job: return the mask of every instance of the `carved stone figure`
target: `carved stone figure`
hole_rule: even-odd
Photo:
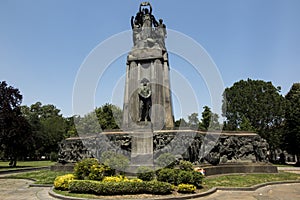
[[[162,24],[162,21],[160,25],[152,14],[152,7],[150,3],[148,2],[142,2],[139,7],[139,11],[137,12],[135,17],[131,16],[131,24],[133,32],[133,38],[134,46],[138,46],[138,48],[141,48],[148,47],[146,44],[150,41],[151,45],[149,46],[154,46],[153,42],[157,42],[161,47],[164,47],[164,40],[166,33],[165,29],[159,34],[156,32],[158,31],[153,29],[160,26],[162,27],[166,25]],[[159,35],[159,41],[156,41],[158,37]],[[139,42],[139,41],[145,41],[140,43]],[[145,45],[141,45],[144,43]]]
[[[139,121],[151,121],[150,116],[150,111],[149,113],[151,106],[151,89],[149,83],[149,81],[144,79],[144,80],[141,81],[142,86],[141,87],[139,90],[139,107],[140,117]]]
[[[159,23],[155,30],[156,32],[157,41],[160,46],[165,49],[165,39],[167,34],[166,30],[166,26],[163,22],[163,19],[159,19]]]
[[[131,19],[131,24],[133,32],[133,38],[134,46],[136,46],[138,41],[140,41],[142,39],[141,36],[141,26],[137,19],[134,19],[133,15]]]

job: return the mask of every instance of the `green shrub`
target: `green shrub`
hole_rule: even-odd
[[[152,194],[169,194],[171,193],[173,189],[171,184],[166,183],[157,181],[141,182],[104,182],[84,180],[75,180],[70,183],[69,188],[70,192],[79,193],[85,193],[101,195],[109,195],[132,194],[141,194],[145,193]]]
[[[142,182],[144,181],[138,178],[131,178],[133,179],[128,179],[128,182]]]
[[[179,184],[178,187],[177,191],[180,193],[194,193],[196,189],[196,187],[194,185],[190,184]]]
[[[177,184],[193,184],[193,175],[192,171],[190,171],[180,170],[178,174],[177,180]]]
[[[138,178],[144,181],[152,181],[154,179],[155,175],[154,169],[153,171],[151,168],[143,166],[141,166],[137,169],[138,175],[137,173],[137,178]]]
[[[127,177],[123,176],[119,176],[121,175],[117,176],[108,176],[103,179],[103,182],[120,182],[129,181],[129,179]]]
[[[99,165],[99,163],[97,159],[93,158],[88,158],[76,163],[74,169],[74,174],[76,178],[80,180],[89,179],[89,175],[91,172],[91,167],[94,165]]]
[[[162,167],[173,168],[175,166],[176,158],[173,154],[167,153],[163,153],[165,154],[161,154],[156,160],[158,166]]]
[[[86,180],[73,180],[69,185],[69,191],[72,192],[77,193],[94,194],[96,189],[98,185],[98,183],[102,183],[98,181]]]
[[[121,154],[118,154],[114,152],[110,151],[105,151],[107,152],[102,153],[101,158],[101,162],[105,165],[109,166],[112,169],[117,170],[121,172],[124,172],[129,165],[130,162],[128,158],[125,156]]]
[[[54,185],[55,189],[64,190],[68,190],[69,184],[70,182],[74,180],[75,176],[72,174],[68,174],[61,176],[57,176],[54,181]]]
[[[58,158],[58,153],[54,152],[51,152],[50,155],[50,161],[53,162],[57,162]]]
[[[177,184],[178,174],[179,170],[175,169],[164,168],[160,170],[159,169],[157,176],[157,180],[160,181],[165,182],[176,185]]]
[[[157,174],[157,180],[159,181],[166,182],[171,184],[176,185],[183,183],[188,184],[192,184],[196,186],[197,188],[201,188],[202,186],[203,175],[198,172],[194,171],[188,171],[177,169],[173,169],[165,168],[160,170],[159,170]]]
[[[90,167],[90,172],[88,176],[88,179],[91,180],[97,180],[101,181],[104,177],[105,167],[103,165],[97,164],[95,164]]]
[[[191,162],[183,160],[180,160],[179,164],[179,168],[182,170],[191,171],[193,170],[193,164]]]
[[[192,172],[193,178],[193,183],[191,183],[197,187],[197,188],[201,188],[202,186],[202,182],[204,177],[201,173],[194,171]]]
[[[143,182],[145,183],[146,191],[145,193],[156,194],[170,194],[174,189],[172,185],[168,183],[164,182],[157,181],[153,180],[155,181]]]

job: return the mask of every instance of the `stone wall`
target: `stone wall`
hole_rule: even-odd
[[[215,165],[221,163],[244,162],[267,162],[269,149],[267,142],[255,133],[241,133],[237,132],[233,133],[220,133],[206,134],[205,132],[188,130],[172,131],[157,131],[153,133],[153,141],[154,159],[164,153],[171,153],[179,159],[183,159],[188,160],[196,164],[209,163]],[[112,150],[127,156],[129,159],[131,152],[131,137],[130,133],[122,132],[115,132],[105,133],[105,132],[96,136],[92,136],[79,138],[69,138],[65,140],[60,144],[59,159],[59,163],[68,163],[77,161],[87,157],[95,157],[99,159],[102,152]]]

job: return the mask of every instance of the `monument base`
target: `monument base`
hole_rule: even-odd
[[[55,165],[50,166],[50,170],[53,171],[62,171],[69,172],[73,172],[74,170],[75,163],[68,163],[64,164],[60,163],[56,163]]]
[[[233,163],[229,164],[222,164],[215,166],[207,166],[203,167],[202,165],[203,170],[204,168],[207,176],[223,174],[231,174],[238,173],[236,174],[243,173],[278,173],[277,167],[270,164],[264,163]]]
[[[59,159],[60,163],[74,163],[88,157],[94,157],[99,159],[102,153],[106,151],[116,151],[121,153],[131,159],[131,165],[135,168],[142,166],[151,167],[155,161],[161,154],[171,152],[176,156],[180,155],[182,159],[190,161],[196,165],[208,167],[205,163],[227,166],[231,166],[230,171],[224,169],[224,173],[243,173],[233,168],[232,165],[243,162],[260,163],[268,162],[268,155],[269,147],[265,140],[255,133],[243,132],[224,132],[220,133],[219,138],[214,147],[206,156],[201,153],[206,139],[210,137],[206,132],[190,130],[170,130],[152,131],[149,121],[147,124],[145,122],[138,124],[138,131],[119,131],[103,132],[92,137],[70,138],[63,141],[60,146]],[[276,172],[274,168],[265,167],[266,172]],[[248,164],[241,163],[248,166],[247,170],[257,172],[258,168],[251,169]],[[210,168],[214,168],[212,164]]]
[[[131,166],[153,166],[153,134],[152,130],[149,130],[145,129],[142,131],[135,131],[132,135],[131,133],[132,137],[131,162]]]

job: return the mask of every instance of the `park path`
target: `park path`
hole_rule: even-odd
[[[0,179],[0,199],[3,200],[52,200],[56,198],[54,198],[49,196],[48,192],[50,189],[50,187],[29,187],[29,185],[33,183],[33,181],[22,179],[2,179],[4,178]]]
[[[266,186],[258,189],[254,191],[218,191],[208,196],[199,198],[196,198],[196,200],[299,200],[300,198],[300,183],[294,183],[292,184],[283,184]]]

